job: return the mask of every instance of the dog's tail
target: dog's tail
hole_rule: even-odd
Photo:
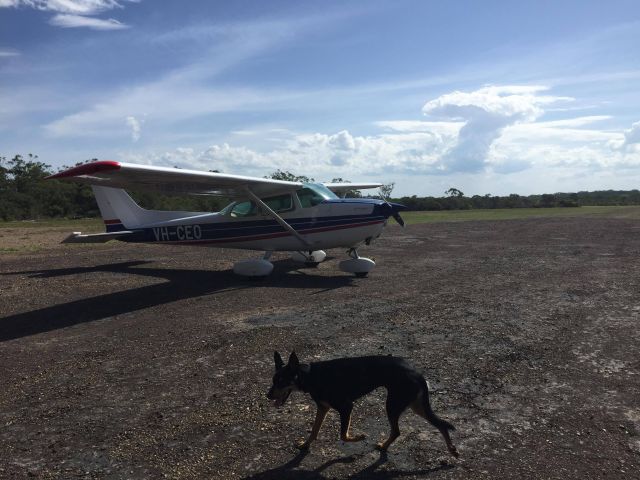
[[[453,456],[458,457],[459,455],[456,448],[453,444],[448,431],[456,431],[455,427],[449,422],[438,417],[433,411],[430,404],[428,383],[423,378],[422,393],[422,405],[426,419],[440,431],[444,438],[449,451]]]

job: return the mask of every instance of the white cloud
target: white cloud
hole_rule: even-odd
[[[440,121],[436,122],[395,120],[397,121],[380,121],[374,122],[375,125],[387,129],[400,132],[426,132],[437,133],[443,135],[457,135],[464,122],[452,122]]]
[[[122,8],[122,2],[114,0],[0,0],[0,7],[28,7],[40,10],[80,15],[93,15],[116,8]]]
[[[12,49],[6,49],[0,48],[0,57],[12,57],[19,56],[20,52],[16,50]]]
[[[506,127],[520,123],[534,121],[544,113],[541,105],[572,99],[565,97],[541,96],[539,92],[547,90],[545,86],[512,86],[488,86],[472,92],[463,92],[457,91],[443,95],[426,103],[423,107],[423,113],[433,118],[466,122],[459,132],[457,141],[441,159],[441,170],[450,172],[461,171],[478,172],[483,170],[493,142],[498,139]]]
[[[619,134],[614,135],[609,139],[608,144],[609,148],[613,151],[625,153],[640,152],[640,121],[639,121],[632,124],[630,128],[618,133]]]
[[[52,25],[67,28],[73,28],[84,27],[96,30],[118,30],[130,27],[114,19],[103,19],[95,18],[94,16],[106,11],[118,8],[123,8],[123,2],[136,2],[140,0],[0,0],[0,8],[5,7],[11,7],[16,8],[21,7],[32,8],[43,11],[48,11],[57,13],[48,21]]]
[[[141,132],[141,123],[133,116],[126,116],[126,124],[130,127],[131,131],[131,137],[133,142],[137,142],[140,138]]]
[[[129,28],[129,26],[111,18],[109,19],[99,19],[99,18],[68,14],[58,14],[51,18],[49,22],[51,25],[66,28],[80,28],[84,27],[96,30],[117,30]]]
[[[540,121],[548,106],[571,102],[572,98],[549,95],[547,88],[526,86],[485,87],[469,92],[454,92],[440,96],[426,103],[423,110],[431,119],[427,121],[407,120],[378,121],[373,124],[384,130],[376,135],[358,136],[345,129],[334,133],[297,133],[274,125],[227,132],[241,144],[233,144],[226,138],[206,148],[184,147],[163,152],[161,146],[157,151],[124,153],[123,160],[206,170],[216,169],[226,172],[262,176],[281,168],[323,180],[336,177],[390,181],[400,177],[414,182],[416,178],[482,178],[504,178],[508,185],[506,178],[546,169],[549,175],[572,170],[574,175],[629,170],[640,171],[640,156],[631,151],[615,151],[611,145],[625,143],[625,132],[604,129],[599,126],[612,119],[605,114]],[[121,137],[124,133],[123,117],[134,142],[139,138],[142,112],[153,118],[153,129],[178,130],[181,124],[200,118],[204,123],[213,121],[206,116],[222,112],[257,111],[261,109],[283,109],[305,104],[308,108],[324,94],[329,102],[338,101],[328,92],[292,92],[239,89],[216,89],[203,79],[207,68],[216,73],[234,65],[234,58],[243,60],[260,52],[253,39],[249,39],[247,49],[234,57],[223,57],[218,68],[215,56],[174,72],[152,83],[125,90],[85,110],[61,118],[44,127],[52,137],[103,136]],[[630,141],[636,138],[636,123],[626,134]],[[256,149],[256,140],[270,138]],[[181,145],[189,145],[190,141],[179,141]]]
[[[614,138],[623,143],[626,134],[631,139],[636,134],[637,124],[625,132],[600,130],[593,127],[609,118],[605,116],[589,116],[542,122],[518,123],[504,127],[486,151],[486,157],[481,171],[465,172],[447,170],[445,161],[459,143],[455,121],[445,129],[437,122],[375,122],[380,126],[389,127],[393,132],[370,136],[357,136],[344,129],[334,134],[314,133],[294,134],[283,139],[278,147],[265,151],[258,151],[242,146],[234,146],[224,143],[203,149],[181,148],[164,153],[146,154],[144,160],[154,164],[206,170],[217,169],[225,172],[260,176],[282,169],[324,180],[340,177],[352,180],[399,181],[398,193],[426,193],[421,185],[439,186],[448,182],[474,194],[484,194],[483,187],[494,193],[536,193],[569,190],[603,188],[610,185],[617,171],[628,179],[640,177],[640,151],[614,151],[609,144]],[[126,160],[137,162],[143,158],[136,155],[125,155]],[[527,175],[535,175],[535,184],[526,182]],[[593,178],[603,179],[600,188]],[[567,187],[577,182],[585,187]]]
[[[631,129],[625,130],[624,135],[624,145],[627,146],[637,145],[640,144],[640,121],[639,121],[632,124]]]

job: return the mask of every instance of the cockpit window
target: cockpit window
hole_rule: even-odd
[[[325,200],[330,199],[338,198],[334,193],[323,185],[317,184],[307,183],[304,188],[297,190],[296,192],[302,208],[307,208],[312,207],[321,203]]]
[[[221,212],[224,215],[229,215],[232,217],[248,217],[260,214],[267,214],[263,210],[252,201],[245,201],[241,202],[235,202],[224,208]],[[272,197],[260,199],[276,213],[289,211],[294,209],[291,193]]]
[[[302,208],[309,208],[319,204],[325,199],[310,188],[303,188],[296,191],[299,200]]]
[[[287,211],[293,209],[292,198],[290,194],[282,195],[261,199],[270,208],[276,212],[282,212]]]
[[[233,204],[229,211],[230,216],[235,217],[244,217],[255,216],[257,213],[257,208],[256,204],[252,201],[246,201]]]

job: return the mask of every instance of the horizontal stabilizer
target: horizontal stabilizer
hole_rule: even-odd
[[[71,233],[68,237],[64,239],[61,243],[104,243],[111,240],[136,233],[135,231],[120,231],[116,232],[93,234],[83,234],[80,232],[75,232]]]

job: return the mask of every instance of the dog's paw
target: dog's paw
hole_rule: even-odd
[[[375,446],[376,449],[382,452],[386,452],[388,447],[384,442],[379,442],[381,443],[377,443]]]

